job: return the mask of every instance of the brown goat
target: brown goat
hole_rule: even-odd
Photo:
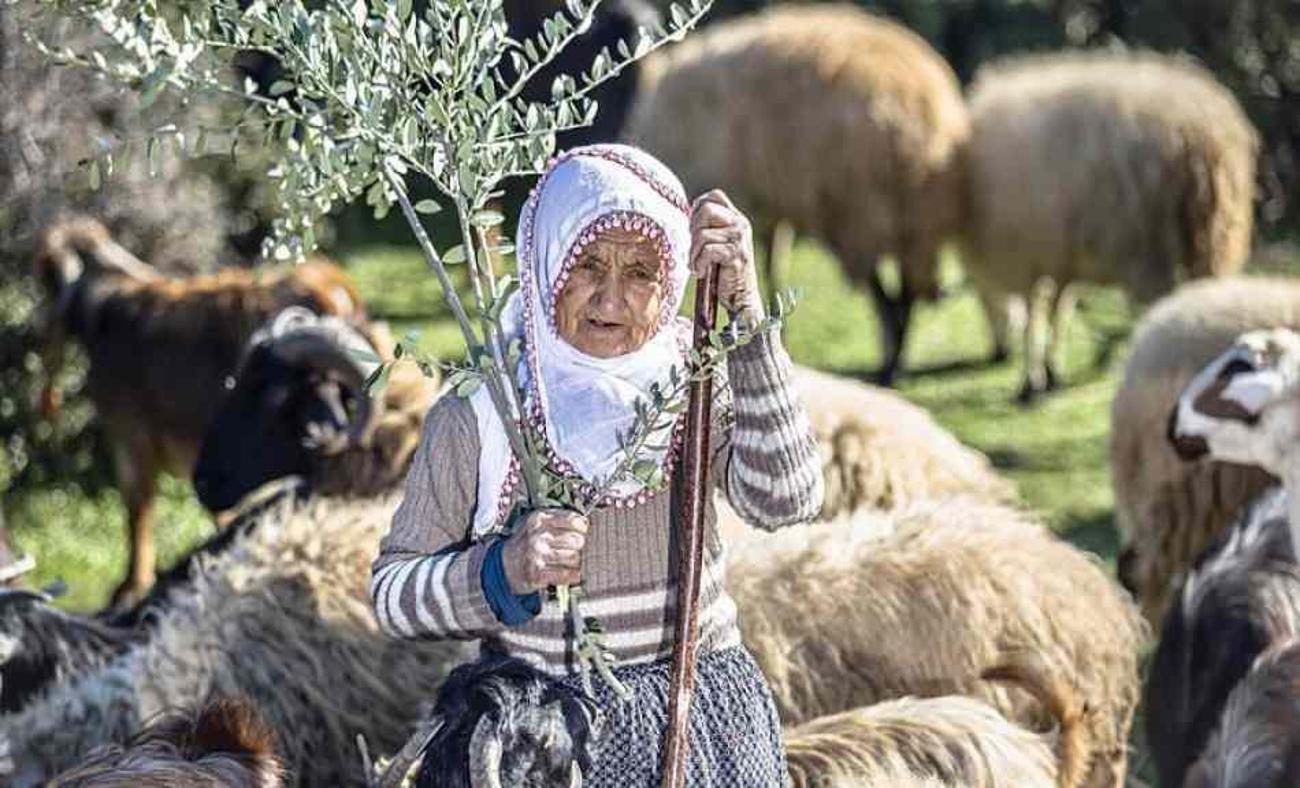
[[[152,512],[157,474],[164,471],[189,478],[205,428],[253,330],[290,304],[359,321],[365,313],[353,284],[342,270],[325,260],[314,260],[277,275],[239,269],[185,279],[167,279],[114,242],[104,227],[94,220],[78,218],[59,222],[42,234],[33,270],[51,302],[44,321],[46,337],[45,369],[50,378],[43,401],[50,410],[58,403],[52,380],[61,362],[64,341],[70,336],[80,341],[89,356],[88,392],[112,447],[115,469],[127,511],[130,534],[128,574],[112,597],[116,605],[140,595],[153,581],[155,564],[152,533]]]
[[[54,778],[49,784],[53,788],[167,788],[184,785],[193,788],[276,788],[284,784],[284,769],[275,752],[274,735],[249,701],[233,698],[215,698],[204,704],[195,713],[175,712],[164,715],[123,745],[106,745],[92,750],[82,762]]]

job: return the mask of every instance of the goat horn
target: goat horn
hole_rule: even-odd
[[[486,715],[479,718],[470,739],[468,758],[469,775],[471,788],[502,788],[500,771],[502,756],[502,744],[499,738],[491,733],[491,723]]]

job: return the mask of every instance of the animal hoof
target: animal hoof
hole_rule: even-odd
[[[1026,382],[1022,387],[1016,398],[1017,403],[1023,406],[1029,406],[1037,402],[1044,392],[1042,387]]]
[[[138,584],[128,580],[118,586],[110,598],[109,607],[114,610],[124,610],[134,605],[144,597],[146,589]]]
[[[1045,391],[1054,391],[1061,387],[1061,383],[1060,378],[1052,366],[1047,366],[1045,373]]]

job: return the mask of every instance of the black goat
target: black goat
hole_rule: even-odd
[[[1184,788],[1292,788],[1300,784],[1300,641],[1290,641],[1261,655],[1247,676],[1231,693],[1226,703],[1219,728],[1188,773]]]
[[[0,589],[0,712],[9,713],[18,710],[46,688],[104,664],[127,649],[133,641],[132,633],[82,616],[66,613],[52,606],[50,594],[21,589]]]
[[[442,724],[428,743],[416,784],[418,788],[567,788],[581,784],[581,772],[590,771],[593,748],[602,720],[595,704],[564,687],[521,660],[490,653],[478,661],[455,669],[440,690],[433,716]]]
[[[1249,673],[1258,656],[1273,646],[1300,636],[1300,569],[1291,546],[1284,494],[1279,491],[1258,500],[1229,532],[1201,556],[1165,619],[1145,690],[1146,730],[1162,785],[1182,786],[1184,778],[1220,724],[1230,694]]]
[[[295,476],[311,494],[369,496],[389,491],[401,483],[418,443],[423,418],[436,393],[436,381],[425,377],[414,363],[401,362],[392,368],[382,396],[370,397],[363,384],[379,359],[390,357],[382,326],[372,325],[366,337],[343,322],[298,311],[284,313],[252,343],[236,374],[236,382],[207,429],[196,466],[193,480],[202,505],[213,511],[225,511],[268,482]]]

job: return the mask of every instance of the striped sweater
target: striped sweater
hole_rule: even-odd
[[[372,568],[371,594],[377,619],[384,630],[400,637],[482,638],[488,647],[522,658],[555,675],[576,670],[577,664],[565,636],[566,623],[556,602],[547,600],[538,616],[510,628],[496,618],[486,599],[480,577],[486,553],[496,535],[472,542],[469,535],[476,498],[479,440],[469,400],[445,395],[430,409],[401,503]],[[771,529],[811,519],[821,507],[823,483],[817,449],[806,415],[789,387],[790,363],[777,335],[766,334],[729,354],[724,382],[716,391],[711,477],[741,516],[756,526]],[[670,498],[667,490],[638,505],[625,508],[606,507],[593,512],[583,558],[583,615],[598,618],[606,629],[605,644],[621,665],[649,662],[671,655],[676,604],[674,554],[670,544]],[[705,558],[701,584],[700,645],[702,653],[740,643],[735,608],[723,586],[724,554],[711,498],[706,508]],[[729,400],[735,420],[720,418]]]

